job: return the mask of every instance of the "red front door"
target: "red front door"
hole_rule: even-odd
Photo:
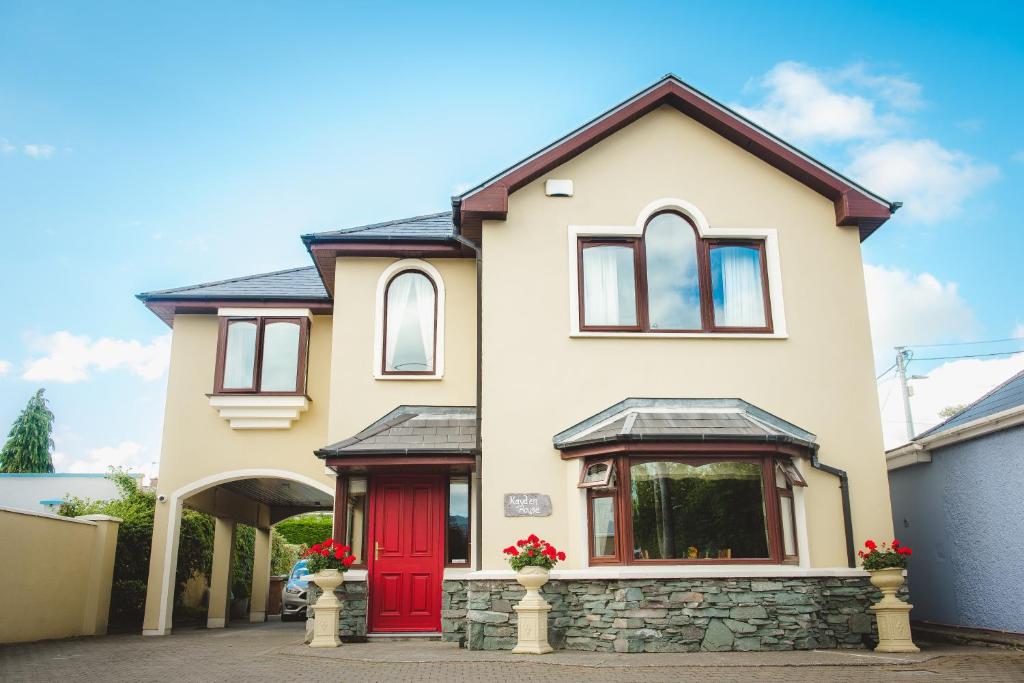
[[[443,573],[444,488],[442,475],[385,475],[372,477],[369,564],[369,632],[440,632],[441,584]]]

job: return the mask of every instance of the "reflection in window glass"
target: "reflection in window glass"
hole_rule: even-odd
[[[290,392],[296,390],[297,373],[299,357],[299,347],[300,329],[298,324],[293,322],[273,322],[267,324],[264,329],[261,378],[261,391],[273,391]]]
[[[583,248],[584,308],[584,326],[635,326],[637,322],[637,313],[635,283],[634,250],[630,246],[604,245]]]
[[[784,551],[784,556],[792,556],[796,555],[796,544],[794,524],[793,498],[786,496],[779,496],[782,527],[782,532]]]
[[[347,484],[347,498],[345,543],[351,547],[352,554],[356,556],[358,564],[365,564],[366,559],[364,555],[365,543],[364,535],[367,499],[367,483],[365,479],[349,478]]]
[[[406,271],[397,276],[388,284],[386,300],[385,370],[391,372],[429,372],[433,370],[436,300],[436,296],[433,284],[427,276],[418,271]]]
[[[228,324],[224,366],[223,385],[224,389],[248,389],[253,387],[257,327],[256,323],[247,321],[235,321]]]
[[[689,223],[679,215],[672,213],[663,213],[652,218],[647,226],[644,239],[646,252],[649,317],[650,329],[679,330],[702,329],[701,315],[699,277],[695,232]]]
[[[710,260],[715,325],[725,327],[766,327],[762,277],[761,251],[758,247],[732,246],[713,246],[710,251]]]
[[[596,557],[605,556],[613,556],[615,552],[615,536],[614,497],[607,496],[591,498],[592,512],[593,554]]]
[[[469,533],[470,527],[469,486],[468,477],[451,477],[449,484],[449,506],[447,518],[447,542],[448,562],[453,563],[469,563]]]
[[[631,500],[635,559],[690,559],[765,558],[769,556],[765,521],[761,469],[758,464],[739,462],[715,462],[697,466],[664,460],[631,465]]]

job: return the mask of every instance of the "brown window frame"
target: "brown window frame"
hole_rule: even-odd
[[[662,454],[641,453],[637,454],[623,453],[613,456],[618,473],[614,489],[587,489],[587,523],[589,564],[594,565],[653,565],[790,564],[798,561],[798,556],[784,556],[781,520],[781,506],[778,499],[775,477],[776,458],[772,455],[752,456],[721,454],[690,454],[680,451]],[[633,557],[632,494],[630,464],[660,461],[679,462],[692,465],[700,465],[715,462],[746,462],[760,465],[768,556],[760,558],[704,558],[638,559]],[[593,498],[613,496],[615,500],[615,553],[611,556],[595,556],[593,544]],[[794,505],[794,530],[796,529]]]
[[[615,463],[613,458],[595,458],[585,462],[581,469],[580,476],[578,483],[578,488],[608,488],[613,486],[613,480],[615,469]],[[589,482],[585,481],[589,468],[600,464],[606,464],[609,468],[607,473],[603,480]]]
[[[608,332],[679,333],[759,333],[770,334],[774,332],[767,268],[765,239],[724,239],[702,237],[691,219],[682,213],[670,210],[657,212],[650,217],[641,236],[602,237],[580,237],[577,241],[577,288],[579,327],[580,332]],[[673,214],[683,219],[694,232],[698,273],[699,298],[701,313],[701,327],[688,329],[654,328],[650,327],[646,234],[651,221],[662,214]],[[760,250],[760,259],[763,303],[765,310],[765,327],[717,326],[714,320],[714,308],[710,261],[711,249],[729,246],[755,247]],[[583,261],[583,250],[598,246],[626,246],[634,251],[634,287],[636,303],[636,325],[615,326],[586,324],[584,288],[585,276]]]
[[[459,474],[451,473],[446,478],[445,494],[444,543],[444,559],[446,568],[471,568],[473,563],[473,490],[472,477],[468,474]],[[448,540],[448,519],[450,512],[450,502],[451,482],[453,478],[463,478],[467,480],[468,521],[469,525],[467,532],[467,558],[465,562],[452,562]]]
[[[310,322],[308,317],[254,316],[220,317],[214,388],[214,395],[228,395],[239,394],[273,396],[300,396],[306,393]],[[262,379],[264,336],[266,325],[278,322],[296,323],[299,327],[298,359],[296,371],[296,389],[292,391],[262,391],[260,387]],[[226,364],[227,336],[230,325],[235,323],[252,323],[256,325],[256,345],[253,364],[253,379],[252,386],[247,388],[224,388],[224,373]]]
[[[381,346],[381,374],[388,376],[432,376],[437,375],[438,300],[439,296],[437,284],[429,274],[419,268],[411,267],[400,270],[392,275],[385,286],[383,296],[383,312]],[[434,292],[433,330],[431,356],[431,370],[404,371],[387,369],[387,340],[389,295],[390,287],[397,278],[408,273],[416,273],[426,278],[430,283]]]

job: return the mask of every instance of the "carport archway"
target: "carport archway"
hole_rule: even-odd
[[[269,587],[270,557],[270,525],[299,513],[320,510],[333,510],[334,489],[331,483],[286,470],[250,469],[223,473],[195,481],[174,491],[157,509],[151,555],[144,635],[165,635],[171,632],[174,588],[182,508],[186,507],[210,514],[216,520],[207,627],[214,628],[226,626],[228,618],[227,607],[230,590],[231,553],[237,524],[245,524],[256,528],[250,621],[264,621]]]

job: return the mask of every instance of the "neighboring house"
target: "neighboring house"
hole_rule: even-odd
[[[270,523],[305,510],[334,509],[336,536],[351,544],[361,563],[346,577],[342,633],[439,632],[477,648],[511,647],[509,591],[516,589],[501,550],[534,532],[569,553],[544,591],[552,597],[551,638],[558,647],[636,651],[780,649],[859,644],[872,627],[866,574],[854,567],[854,548],[864,538],[892,533],[860,245],[896,208],[670,75],[556,142],[452,200],[451,211],[302,236],[314,266],[139,295],[174,330],[171,358],[145,633],[169,633],[178,521],[183,504],[218,516],[209,626],[224,625],[230,537],[238,521],[257,526],[252,621],[264,619]]]
[[[105,474],[95,473],[15,473],[13,474],[0,474],[0,506],[38,512],[46,512],[55,513],[64,499],[69,496],[94,500],[106,500],[120,498],[120,492],[114,481]],[[130,474],[141,485],[143,474]]]
[[[916,437],[913,441],[887,453],[894,525],[898,539],[915,550],[907,574],[914,619],[938,624],[1024,633],[1024,499],[1024,372],[1017,374],[942,423]]]

